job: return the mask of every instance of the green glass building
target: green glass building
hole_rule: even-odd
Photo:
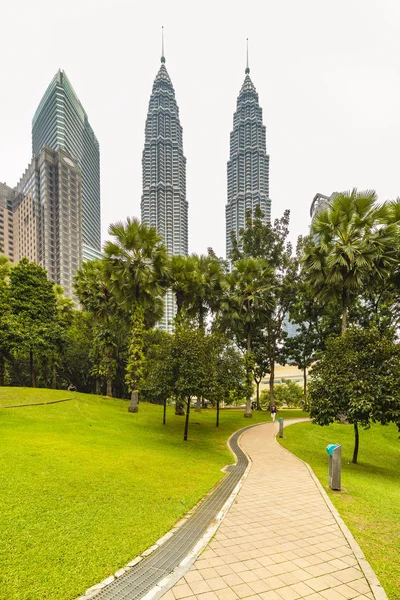
[[[82,176],[82,240],[83,260],[90,258],[94,251],[100,252],[101,248],[101,218],[100,195],[100,162],[99,143],[89,123],[87,115],[65,73],[60,69],[50,83],[37,109],[32,122],[32,150],[34,156],[38,156],[46,145],[56,151],[60,149],[67,152],[78,161]]]

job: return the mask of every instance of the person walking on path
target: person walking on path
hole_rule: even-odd
[[[271,417],[273,422],[275,422],[275,420],[278,410],[275,404],[273,404],[271,410]]]

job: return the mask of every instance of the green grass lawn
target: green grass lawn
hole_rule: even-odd
[[[162,407],[142,403],[138,414],[127,413],[127,402],[90,395],[60,391],[17,388],[0,388],[0,600],[71,600],[124,565],[163,535],[222,477],[221,467],[234,461],[225,443],[232,432],[249,424],[271,420],[269,413],[254,412],[252,420],[244,419],[242,410],[221,410],[220,428],[215,428],[215,411],[192,412],[188,443],[183,441],[184,418],[173,415],[173,409],[168,409],[167,426],[162,426]],[[72,397],[73,401],[45,406],[3,408],[7,406],[52,401]],[[305,416],[301,411],[280,411],[280,416]]]
[[[328,427],[321,427],[308,423],[304,423],[285,428],[285,438],[279,442],[311,466],[347,525],[353,534],[376,573],[387,594],[391,600],[400,600],[400,441],[396,426],[385,427],[378,425],[372,426],[370,430],[360,430],[359,464],[355,465],[351,463],[353,447],[353,426],[336,424]],[[333,492],[328,487],[328,455],[325,450],[327,443],[342,443],[342,486],[345,492]]]

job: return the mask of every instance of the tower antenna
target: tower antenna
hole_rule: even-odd
[[[249,59],[248,42],[248,38],[246,38],[246,66],[245,73],[248,74],[250,73],[249,63]]]
[[[161,62],[164,63],[165,63],[164,46],[164,26],[162,26],[162,51]]]

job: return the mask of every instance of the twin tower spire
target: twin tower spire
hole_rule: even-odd
[[[188,255],[188,203],[186,199],[186,159],[183,153],[183,136],[174,89],[165,65],[164,28],[162,30],[161,65],[154,81],[149,105],[145,128],[145,141],[142,159],[143,187],[141,206],[141,221],[157,229],[171,255]],[[240,228],[244,227],[247,209],[253,211],[258,204],[261,208],[266,220],[270,220],[269,177],[269,157],[266,151],[266,131],[262,121],[262,112],[256,90],[250,78],[248,40],[246,40],[246,59],[245,78],[237,100],[237,106],[233,121],[233,130],[230,137],[230,154],[227,171],[228,181],[228,195],[226,207],[226,252],[229,259],[232,233],[237,236]],[[161,327],[170,331],[176,309],[172,293],[167,293],[164,318]]]

